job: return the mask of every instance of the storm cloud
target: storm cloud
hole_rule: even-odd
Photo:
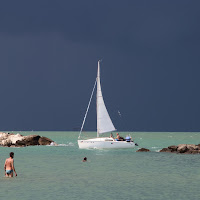
[[[58,1],[49,0],[37,1],[22,1],[7,1],[0,4],[0,89],[1,93],[0,104],[0,130],[78,130],[81,125],[93,85],[96,77],[97,61],[102,58],[101,73],[102,89],[107,108],[115,125],[118,130],[135,131],[199,131],[200,110],[199,79],[199,62],[200,31],[199,22],[200,17],[199,8],[199,1],[123,1],[66,1],[62,0]],[[96,130],[95,105],[94,99],[87,119],[85,130]],[[117,115],[119,109],[122,116]]]

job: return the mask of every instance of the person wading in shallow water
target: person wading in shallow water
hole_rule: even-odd
[[[14,158],[13,160],[14,156],[14,154],[12,151],[10,154],[10,158],[7,158],[5,162],[4,168],[5,172],[5,176],[8,177],[13,177],[13,170],[15,174],[16,177],[17,175],[17,174],[15,170],[14,163]]]

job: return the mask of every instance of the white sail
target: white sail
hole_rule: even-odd
[[[109,132],[116,130],[111,120],[105,105],[104,102],[101,89],[100,80],[100,61],[98,61],[98,65],[97,80],[97,113],[97,135],[104,133]]]

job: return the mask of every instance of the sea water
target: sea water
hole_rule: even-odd
[[[18,199],[22,200],[45,199],[51,200],[68,199],[94,200],[111,199],[115,200],[120,199],[151,200],[170,200],[174,199],[178,200],[199,199],[200,195],[199,185],[200,179],[200,155],[187,155],[164,153],[159,153],[159,150],[170,145],[187,144],[200,144],[200,133],[190,132],[185,133],[175,132],[140,132],[130,133],[134,140],[140,145],[134,149],[90,150],[79,149],[77,142],[78,132],[35,132],[18,132],[24,135],[35,134],[48,137],[58,143],[60,146],[33,146],[21,148],[16,148],[0,147],[1,152],[0,157],[0,199],[7,199],[11,200]],[[14,161],[18,176],[14,178],[4,178],[4,161],[12,150],[15,154]],[[148,148],[152,152],[136,152],[140,147]],[[95,133],[90,132],[85,135],[93,137]],[[83,156],[88,158],[88,162],[82,162]],[[121,133],[119,134],[125,137],[128,133]]]

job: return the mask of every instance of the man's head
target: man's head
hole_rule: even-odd
[[[118,133],[115,134],[120,135]]]
[[[10,152],[10,157],[13,158],[14,156],[14,152]]]
[[[87,157],[83,157],[85,158],[82,160],[87,161]]]

